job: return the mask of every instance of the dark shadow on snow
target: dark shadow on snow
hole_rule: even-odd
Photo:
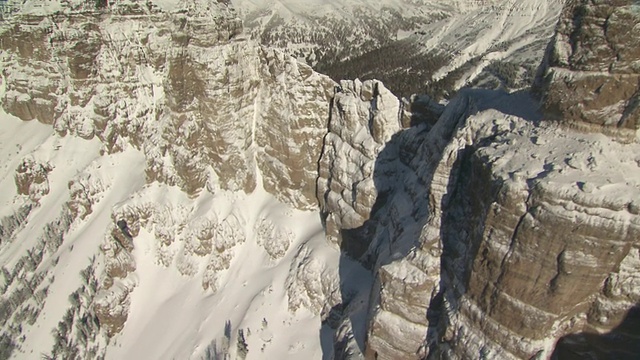
[[[493,109],[505,114],[515,116],[531,122],[537,123],[542,120],[543,116],[539,109],[540,107],[539,101],[533,96],[529,90],[522,90],[511,93],[501,90],[477,89],[465,89],[460,92],[464,96],[468,96],[474,99],[477,111],[483,111]]]

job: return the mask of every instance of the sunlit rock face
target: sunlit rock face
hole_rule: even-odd
[[[434,125],[414,114],[415,126],[403,127],[407,113],[402,104],[385,100],[383,90],[375,97],[367,97],[367,88],[380,83],[342,83],[334,98],[331,122],[320,163],[319,196],[329,238],[337,242],[346,254],[359,259],[375,276],[364,335],[354,328],[352,336],[366,338],[362,352],[365,357],[383,359],[426,357],[464,359],[479,356],[513,359],[546,358],[554,353],[556,340],[569,334],[594,331],[605,333],[616,328],[640,298],[640,293],[630,287],[639,280],[628,272],[637,255],[640,221],[637,205],[640,194],[628,176],[638,179],[637,144],[624,145],[599,134],[585,134],[561,128],[555,122],[535,122],[521,109],[536,109],[534,99],[488,91],[465,91],[450,103]],[[374,123],[381,114],[388,114],[384,128],[389,130],[382,143],[376,141]],[[361,143],[377,144],[368,148],[372,155],[362,150]]]
[[[595,353],[611,358],[634,351],[628,311],[640,302],[640,191],[640,145],[631,141],[638,127],[638,27],[621,26],[638,23],[637,6],[631,2],[568,2],[541,71],[538,89],[543,96],[543,117],[528,95],[466,89],[444,106],[424,96],[401,101],[378,81],[343,80],[338,84],[287,56],[246,39],[236,13],[223,1],[113,1],[106,7],[75,0],[53,8],[44,5],[10,16],[0,27],[3,109],[25,121],[35,120],[54,127],[57,141],[77,139],[97,153],[59,186],[64,161],[39,154],[19,160],[12,169],[18,209],[0,223],[1,246],[8,246],[48,201],[59,200],[34,248],[26,249],[11,274],[3,269],[4,289],[15,296],[3,316],[35,322],[44,307],[48,287],[55,277],[35,269],[58,269],[55,256],[67,254],[67,234],[102,213],[93,248],[97,254],[82,272],[83,283],[68,301],[77,303],[57,331],[53,355],[63,356],[70,324],[80,321],[88,358],[105,347],[95,335],[117,336],[126,330],[141,269],[140,246],[149,243],[154,262],[197,282],[198,291],[214,294],[224,285],[223,277],[245,260],[238,250],[247,246],[264,253],[269,267],[288,260],[282,302],[290,313],[306,308],[332,328],[335,358],[363,357],[372,359],[469,358],[525,359]],[[294,209],[319,209],[322,222],[314,231],[325,234],[329,245],[320,252],[301,240],[288,213],[269,214],[271,203],[260,209],[234,206],[247,193],[264,191]],[[555,119],[564,124],[608,134],[579,132],[540,119]],[[131,155],[124,170],[104,158]],[[205,210],[202,203],[222,201],[228,196],[224,210]],[[616,345],[591,340],[593,335],[621,341]],[[104,203],[123,183],[132,188]],[[30,282],[13,281],[24,274],[33,275]],[[19,340],[21,329],[6,322]],[[133,181],[113,180],[129,172]],[[91,307],[77,305],[90,298]]]
[[[144,173],[148,184],[158,182],[177,187],[192,199],[204,192],[230,191],[249,194],[259,187],[294,209],[317,209],[316,192],[317,165],[329,115],[329,101],[334,85],[333,81],[279,51],[265,48],[244,36],[241,22],[227,1],[117,1],[103,2],[73,0],[65,2],[28,3],[6,18],[0,26],[0,42],[4,96],[1,103],[6,112],[26,121],[34,120],[53,126],[58,135],[100,140],[103,155],[117,154],[132,148],[144,154]],[[99,290],[92,308],[107,334],[113,336],[122,330],[128,317],[130,298],[137,282],[129,280],[137,267],[133,254],[134,240],[142,228],[154,229],[162,264],[172,266],[176,254],[166,249],[175,242],[187,242],[185,253],[175,265],[183,275],[194,276],[192,258],[211,258],[202,280],[203,291],[216,291],[217,273],[228,269],[232,254],[229,249],[245,241],[245,225],[240,214],[209,220],[182,218],[180,206],[169,209],[153,201],[114,206],[111,222],[104,231],[101,247],[104,263]],[[49,192],[48,173],[52,170],[49,164],[26,158],[14,172],[18,192],[36,202]],[[98,198],[95,189],[96,176],[69,182],[71,200],[68,205],[73,218],[85,218]],[[290,250],[291,234],[264,223],[266,234],[260,242],[274,262]],[[308,300],[323,303],[323,298]]]
[[[34,119],[53,126],[58,133],[75,135],[85,138],[99,137],[103,141],[105,152],[116,152],[131,145],[144,151],[147,159],[146,171],[149,181],[157,180],[180,187],[190,194],[196,194],[215,179],[222,189],[250,192],[255,188],[258,168],[263,174],[266,189],[282,200],[301,208],[315,208],[315,184],[317,161],[328,116],[328,101],[334,82],[278,51],[265,49],[243,38],[241,22],[225,3],[198,1],[178,11],[150,2],[144,5],[122,1],[104,10],[89,6],[69,6],[52,13],[16,15],[3,26],[0,43],[4,51],[4,73],[7,90],[2,103],[6,111],[25,120]]]

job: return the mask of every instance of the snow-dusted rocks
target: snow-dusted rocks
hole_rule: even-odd
[[[117,2],[104,18],[104,10],[90,8],[78,10],[63,9],[63,14],[43,15],[14,15],[1,31],[6,89],[3,105],[7,111],[25,120],[37,119],[45,123],[53,123],[57,133],[100,138],[106,152],[120,151],[128,145],[143,150],[147,158],[146,172],[149,181],[157,180],[179,186],[194,195],[211,182],[210,191],[219,188],[251,192],[256,186],[258,168],[263,174],[265,188],[281,199],[301,208],[310,208],[314,205],[316,164],[328,113],[327,100],[334,82],[276,51],[264,49],[253,42],[242,39],[240,22],[224,4],[216,3],[214,8],[203,11],[197,3],[179,3],[175,10],[165,12],[152,2],[133,10],[124,2]]]
[[[368,217],[357,229],[339,228],[341,247],[371,267],[376,277],[371,298],[367,331],[366,356],[389,359],[412,358],[416,355],[455,358],[472,358],[480,352],[491,357],[518,359],[552,355],[555,340],[569,333],[598,330],[602,332],[614,329],[629,309],[640,300],[640,293],[627,293],[635,279],[626,270],[635,260],[640,220],[635,204],[640,197],[638,190],[637,144],[622,145],[602,135],[586,135],[570,131],[558,135],[558,126],[552,123],[537,123],[495,110],[524,109],[534,103],[519,96],[483,91],[465,91],[449,105],[432,129],[426,123],[400,131],[387,142],[377,156],[376,170],[369,173],[378,188],[377,199]],[[325,205],[327,224],[341,213]],[[335,207],[353,211],[346,201],[337,201]],[[350,157],[347,168],[357,168],[358,158]],[[341,193],[341,182],[335,181],[332,192]],[[341,173],[335,169],[327,171],[329,175]],[[360,123],[369,116],[365,113],[360,115]]]
[[[317,337],[325,296],[338,296],[337,275],[328,267],[322,273],[322,291],[306,291],[317,278],[302,274],[306,267],[297,267],[296,253],[303,248],[318,252],[313,260],[325,266],[340,255],[323,241],[319,214],[298,210],[316,208],[315,191],[317,164],[327,123],[333,81],[278,51],[267,49],[243,37],[240,21],[224,1],[109,1],[109,6],[95,6],[105,3],[74,0],[66,2],[27,1],[0,24],[2,79],[0,90],[4,110],[24,120],[38,120],[22,126],[31,129],[48,124],[55,132],[39,131],[15,147],[3,137],[0,149],[9,157],[0,164],[8,169],[9,191],[2,194],[3,208],[0,257],[11,266],[14,252],[37,260],[28,274],[40,301],[33,315],[46,314],[49,320],[39,329],[30,325],[17,332],[19,320],[32,298],[8,309],[5,329],[16,329],[0,339],[9,351],[51,353],[58,357],[91,356],[80,345],[80,318],[62,317],[69,295],[79,288],[75,278],[91,256],[98,256],[91,266],[91,291],[77,290],[95,301],[86,311],[104,331],[93,330],[99,344],[89,349],[102,355],[108,346],[114,359],[136,357],[150,348],[137,340],[142,328],[156,321],[146,309],[166,309],[181,291],[192,293],[189,315],[203,323],[200,329],[172,318],[173,335],[166,331],[168,349],[159,349],[155,356],[186,358],[202,356],[216,340],[225,338],[225,320],[233,323],[233,341],[240,326],[254,327],[254,319],[274,321],[269,332],[288,335],[246,339],[253,350],[274,358],[286,356],[319,357],[320,345],[307,340]],[[2,112],[3,125],[20,139],[16,118]],[[8,296],[26,291],[27,286],[4,283]],[[287,306],[287,295],[304,298],[294,311]],[[102,333],[127,344],[109,347]],[[61,330],[53,340],[49,333],[62,320]],[[51,287],[50,307],[41,299]],[[279,331],[286,326],[305,331]],[[193,332],[183,341],[178,340],[186,332]],[[24,236],[32,241],[13,241]]]
[[[372,2],[363,0],[329,1],[312,0],[303,2],[292,0],[261,0],[257,1],[239,0],[232,0],[251,36],[263,44],[281,49],[291,55],[304,59],[311,65],[322,63],[326,64],[348,57],[353,57],[382,46],[417,29],[422,25],[460,9],[457,3],[430,0],[410,1],[405,0]]]
[[[257,244],[265,248],[264,249],[271,258],[275,260],[282,258],[289,248],[294,234],[289,230],[285,228],[277,228],[275,224],[266,219],[261,219],[256,225],[255,231]]]
[[[292,311],[296,311],[303,307],[309,309],[315,313],[320,314],[324,317],[328,315],[332,306],[340,303],[341,297],[338,270],[339,265],[331,262],[322,261],[323,257],[313,253],[315,251],[306,246],[299,248],[292,265],[287,281],[288,308]]]
[[[1,166],[4,170],[0,235],[1,280],[2,354],[48,353],[61,358],[105,356],[112,358],[193,358],[243,354],[261,358],[359,357],[397,359],[421,357],[526,359],[551,356],[556,339],[575,332],[612,332],[615,338],[625,339],[626,333],[615,330],[628,309],[640,302],[637,273],[640,235],[639,144],[621,144],[601,134],[580,134],[540,120],[527,95],[467,89],[445,106],[422,96],[400,101],[378,81],[343,81],[338,85],[288,56],[245,39],[236,16],[224,1],[175,1],[74,2],[29,1],[0,26],[3,107],[28,123],[0,114],[16,140],[0,133]],[[462,44],[461,54],[488,56],[479,63],[509,56],[541,36],[527,33],[528,26],[547,26],[556,1],[513,2],[496,14],[544,12],[525,26],[510,18],[474,49]],[[614,69],[598,68],[612,58],[599,52],[583,64],[574,53],[565,64],[633,77],[634,62],[625,60],[634,47],[619,50]],[[512,34],[523,37],[502,53],[492,51],[492,38],[504,40]],[[630,15],[613,11],[611,21]],[[99,323],[110,342],[92,327]],[[315,208],[319,202],[321,214],[298,210]],[[461,80],[475,77],[475,66]]]
[[[99,169],[94,168],[90,168],[79,174],[68,182],[68,187],[71,199],[67,202],[67,206],[70,210],[74,218],[78,218],[83,219],[87,216],[92,213],[92,206],[100,200],[104,191],[108,190],[108,185],[105,185],[100,177],[91,173],[99,171]]]
[[[444,343],[435,347],[449,356],[463,358],[483,349],[489,354],[503,358],[528,358],[538,353],[549,355],[553,348],[554,339],[567,332],[579,331],[590,327],[589,314],[604,295],[601,286],[619,267],[630,246],[636,242],[639,218],[625,206],[638,196],[637,188],[624,178],[625,171],[638,172],[629,165],[636,147],[620,145],[602,136],[590,136],[573,133],[555,137],[556,128],[552,125],[534,126],[518,119],[511,119],[508,128],[515,129],[502,135],[498,132],[490,145],[475,147],[460,164],[461,171],[445,211],[442,229],[444,252],[442,260],[445,277],[452,283],[444,289],[445,308]],[[544,153],[536,152],[540,145],[531,146],[530,137],[545,138]],[[598,189],[625,189],[629,197],[615,191],[594,193]],[[593,193],[581,190],[584,179],[591,183]],[[486,113],[480,116],[496,124],[496,114]],[[486,189],[473,195],[457,189]],[[574,165],[584,159],[584,169]],[[469,125],[479,117],[474,116],[467,121]],[[626,154],[616,161],[615,154]],[[628,305],[618,316],[623,316]]]
[[[640,126],[640,60],[640,13],[637,2],[631,0],[609,1],[580,1],[568,1],[564,9],[555,35],[547,53],[538,84],[542,97],[546,116],[586,130],[599,131],[616,136],[625,141],[633,141]]]
[[[19,195],[27,195],[31,200],[36,202],[45,195],[49,193],[49,184],[47,174],[53,170],[50,164],[38,162],[33,157],[29,156],[29,157],[24,158],[15,171],[15,183]]]
[[[317,195],[321,210],[326,214],[325,224],[328,239],[340,245],[342,241],[340,230],[360,227],[368,218],[379,191],[374,183],[373,175],[376,159],[384,145],[401,126],[398,116],[401,110],[401,102],[378,81],[342,81],[336,89],[331,105],[331,111],[328,132],[324,139],[323,152],[319,164]]]
[[[100,291],[97,295],[94,300],[93,308],[102,328],[105,329],[107,336],[113,336],[122,330],[127,319],[131,304],[129,296],[135,287],[135,283],[131,282],[128,283],[120,282],[109,291]]]

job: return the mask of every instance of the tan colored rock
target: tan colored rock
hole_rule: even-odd
[[[631,248],[637,246],[640,219],[626,209],[638,195],[637,191],[627,187],[628,196],[608,194],[602,191],[608,182],[624,187],[621,170],[635,151],[635,146],[616,144],[612,141],[602,145],[574,133],[575,139],[561,141],[564,155],[555,155],[555,161],[536,159],[538,170],[532,171],[533,162],[524,173],[508,166],[517,163],[518,152],[508,145],[525,141],[517,139],[479,149],[460,166],[475,169],[460,178],[460,189],[497,189],[480,195],[458,193],[449,205],[452,212],[457,205],[469,208],[452,217],[442,231],[452,239],[444,240],[443,270],[451,285],[444,287],[445,313],[439,334],[442,338],[435,348],[437,353],[452,358],[469,358],[480,349],[491,357],[526,359],[536,356],[548,357],[553,350],[552,341],[565,334],[595,329],[605,331],[617,326],[628,310],[640,297],[637,292],[624,299],[613,297],[603,290],[603,284],[618,278],[624,259],[629,257]],[[613,152],[622,159],[608,161],[605,169],[571,167],[558,160],[600,148],[614,148]],[[588,177],[594,183],[588,192],[584,184],[575,185],[570,179],[580,176]],[[601,163],[610,156],[591,152],[592,161]],[[463,253],[452,253],[452,246],[457,243],[468,244],[455,249]],[[521,150],[524,160],[530,150]],[[543,130],[551,135],[556,129]],[[557,141],[549,138],[547,145]]]
[[[18,166],[14,178],[17,189],[17,193],[21,195],[26,195],[33,201],[37,202],[44,196],[48,194],[50,189],[49,187],[48,174],[53,170],[52,166],[47,163],[41,163],[31,157],[26,157]]]
[[[393,134],[400,130],[400,123],[398,116],[401,106],[399,99],[389,92],[380,82],[369,80],[364,82],[356,81],[341,81],[340,87],[336,87],[334,97],[331,104],[331,116],[328,126],[329,133],[324,137],[323,152],[319,162],[317,190],[317,195],[321,210],[326,214],[326,230],[328,239],[339,245],[343,242],[341,230],[355,229],[362,226],[369,217],[377,196],[381,189],[377,189],[372,178],[376,164],[375,160]]]
[[[203,1],[188,2],[184,11],[167,13],[153,4],[115,4],[103,12],[73,0],[61,12],[51,16],[14,14],[0,29],[0,46],[4,51],[3,66],[7,89],[3,103],[5,110],[25,120],[37,119],[53,126],[60,135],[70,134],[89,139],[96,136],[104,143],[104,151],[113,153],[131,145],[145,152],[148,181],[159,181],[179,186],[192,196],[205,189],[253,192],[261,177],[265,189],[284,201],[305,209],[316,208],[315,185],[317,164],[329,110],[327,104],[334,82],[277,51],[263,49],[255,43],[241,38],[242,27],[233,10],[222,3]],[[201,7],[211,7],[205,13]]]
[[[547,118],[557,120],[583,130],[603,132],[617,137],[625,141],[632,141],[636,136],[636,132],[640,127],[640,25],[640,13],[632,0],[603,1],[599,0],[573,0],[566,3],[559,23],[542,66],[540,76],[537,81],[537,90],[541,93],[543,109]]]
[[[328,233],[341,235],[340,247],[357,256],[372,270],[376,279],[372,291],[364,354],[369,359],[428,358],[466,359],[479,357],[513,359],[546,358],[554,352],[554,341],[565,335],[583,331],[605,332],[615,328],[640,297],[632,285],[637,279],[628,273],[637,256],[640,222],[634,205],[640,195],[628,177],[637,178],[637,144],[620,144],[613,140],[565,130],[561,138],[554,122],[535,126],[527,121],[491,111],[477,113],[478,102],[486,100],[469,91],[450,103],[436,124],[423,124],[398,132],[374,157],[378,172],[371,171],[374,206],[364,209],[368,217],[348,227],[356,208],[347,201],[354,189],[340,179],[345,169],[357,169],[363,154],[352,152],[358,143],[356,123],[366,123],[368,112],[344,111],[327,136],[320,170],[320,181],[326,178],[324,205]],[[322,162],[336,149],[359,156],[328,157],[333,161]],[[346,100],[340,108],[350,109]],[[367,191],[356,187],[356,194]],[[513,101],[508,96],[500,101]]]

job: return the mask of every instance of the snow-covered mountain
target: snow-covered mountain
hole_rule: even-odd
[[[552,34],[563,4],[562,0],[515,1],[511,0],[463,1],[425,0],[418,1],[394,0],[372,2],[359,0],[308,1],[258,1],[236,0],[235,4],[249,34],[264,45],[276,47],[307,62],[320,72],[326,73],[336,80],[347,78],[380,79],[396,93],[406,96],[426,90],[437,96],[448,95],[469,84],[493,88],[501,86],[516,89],[530,86],[540,59]]]
[[[194,358],[226,353],[236,354],[240,330],[253,358],[320,357],[320,313],[337,295],[337,264],[340,253],[325,242],[319,215],[314,211],[316,164],[326,126],[333,82],[283,54],[242,38],[240,22],[226,4],[207,1],[161,1],[141,4],[135,1],[116,1],[103,8],[82,1],[48,2],[30,1],[2,25],[2,107],[12,115],[3,114],[2,241],[2,358],[50,355],[55,358]]]
[[[0,358],[129,359],[280,359],[549,358],[590,354],[602,358],[634,358],[638,353],[635,310],[640,302],[640,158],[635,36],[640,16],[632,0],[579,2],[541,1],[421,1],[239,2],[237,12],[228,1],[193,0],[7,1],[0,24],[1,103],[0,120]],[[526,91],[463,89],[446,104],[423,95],[400,99],[380,81],[332,80],[288,55],[319,48],[302,35],[298,46],[287,40],[288,34],[307,34],[315,27],[323,37],[332,21],[362,28],[334,48],[347,54],[378,50],[390,33],[397,44],[416,44],[415,59],[439,52],[452,55],[429,70],[430,78],[443,92],[473,83],[492,88],[490,71],[522,79],[526,62],[542,63],[535,86],[543,107]],[[266,47],[258,37],[266,31],[283,40],[283,50]],[[546,52],[542,52],[559,15],[561,20]],[[516,68],[492,65],[493,60],[515,64]]]
[[[624,144],[600,134],[582,134],[553,122],[542,121],[535,101],[526,93],[509,94],[481,89],[465,89],[446,107],[437,121],[406,122],[399,102],[378,82],[343,81],[334,101],[335,106],[320,165],[318,193],[328,239],[338,244],[345,254],[358,259],[376,275],[367,310],[354,306],[353,314],[367,313],[367,326],[364,330],[347,315],[337,327],[361,343],[350,346],[339,358],[349,358],[349,353],[360,353],[369,359],[435,358],[546,359],[557,353],[556,341],[565,334],[593,331],[604,335],[624,320],[626,325],[585,347],[583,335],[568,336],[565,351],[583,355],[594,352],[597,358],[633,358],[640,349],[634,345],[638,332],[625,330],[638,324],[634,309],[640,297],[637,277],[640,186],[638,143]],[[377,87],[379,96],[370,102],[371,89]],[[364,114],[377,108],[373,121]],[[355,279],[342,271],[342,282]]]
[[[359,55],[406,36],[426,23],[445,16],[457,10],[456,2],[401,0],[389,0],[372,2],[363,0],[334,0],[330,1],[312,0],[297,1],[293,0],[234,0],[233,3],[243,20],[248,32],[263,44],[279,48],[299,58],[305,59],[309,64],[330,63]]]

